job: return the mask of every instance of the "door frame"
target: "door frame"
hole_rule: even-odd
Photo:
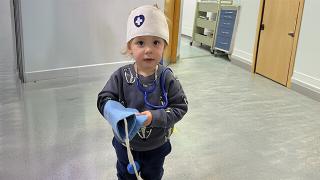
[[[169,28],[169,43],[164,53],[164,60],[166,64],[171,63],[176,63],[178,56],[178,50],[180,34],[180,27],[181,23],[180,19],[181,17],[182,7],[181,5],[183,0],[176,0],[172,1],[168,0],[164,0],[164,12],[167,17],[167,20]]]
[[[293,72],[296,54],[298,41],[299,37],[301,24],[303,11],[304,5],[305,0],[299,0],[301,4],[299,7],[298,13],[298,17],[297,21],[295,34],[293,43],[293,47],[291,56],[290,61],[287,84],[287,87],[290,88],[291,86],[291,79]],[[260,33],[260,26],[262,22],[264,9],[265,1],[267,0],[260,0],[259,14],[258,15],[255,40],[253,55],[253,58],[251,71],[255,74],[256,72],[256,68],[258,52],[259,47]]]
[[[21,0],[11,0],[10,5],[11,14],[12,32],[14,43],[14,48],[16,63],[16,69],[18,73],[19,80],[23,83],[25,83],[25,71],[24,54],[22,26],[21,4]]]

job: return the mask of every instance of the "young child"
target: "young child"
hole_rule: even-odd
[[[182,119],[188,109],[187,103],[187,99],[179,81],[174,76],[171,70],[159,64],[162,58],[164,50],[169,42],[169,31],[165,16],[162,11],[155,6],[145,5],[135,9],[129,14],[127,25],[127,52],[135,61],[135,63],[123,66],[114,72],[98,96],[97,106],[102,116],[107,110],[103,108],[107,101],[112,100],[120,102],[124,107],[138,109],[140,115],[144,115],[148,117],[143,126],[130,142],[131,149],[134,159],[140,164],[140,175],[145,180],[160,180],[164,174],[163,166],[165,158],[171,151],[171,145],[169,139],[175,123]],[[116,135],[112,141],[117,157],[117,175],[120,180],[136,179],[135,174],[129,174],[127,170],[128,160],[127,150],[123,142]]]

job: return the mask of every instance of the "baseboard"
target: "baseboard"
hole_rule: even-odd
[[[134,61],[122,61],[120,62],[104,63],[91,65],[79,66],[64,68],[51,69],[47,70],[39,71],[26,72],[25,75],[25,81],[28,82],[38,81],[45,80],[56,79],[72,77],[77,77],[86,76],[91,75],[89,76],[96,75],[102,75],[109,71],[113,71],[118,68],[124,65],[125,64],[131,63]]]
[[[182,26],[181,33],[182,34],[186,35],[191,37],[192,35],[193,27],[186,26]]]
[[[318,87],[315,85],[320,84],[320,81],[316,79],[300,73],[295,72],[291,80],[291,89],[315,100],[320,101],[320,89],[319,85]]]
[[[231,61],[231,63],[236,65],[246,70],[251,71],[252,61],[252,55],[249,53],[236,49],[234,49],[232,53],[229,57]]]
[[[185,34],[181,34],[181,37],[191,40],[193,38],[190,36]]]

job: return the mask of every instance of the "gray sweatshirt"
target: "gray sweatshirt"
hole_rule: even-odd
[[[103,115],[104,107],[105,103],[109,100],[114,100],[119,102],[127,108],[135,108],[140,112],[148,110],[152,113],[153,120],[149,126],[140,128],[139,132],[130,142],[132,149],[138,151],[146,151],[154,149],[162,145],[167,142],[172,132],[175,123],[182,119],[188,109],[187,99],[180,83],[168,69],[165,75],[165,87],[168,99],[168,106],[164,109],[155,109],[147,106],[144,99],[145,95],[137,86],[137,79],[133,63],[122,67],[113,73],[103,89],[98,95],[97,106],[101,114]],[[147,100],[154,105],[163,105],[163,99],[161,96],[160,77],[161,73],[167,68],[159,64],[157,73],[156,86],[155,91],[147,95]],[[155,74],[145,77],[138,75],[140,81],[144,88],[147,89],[151,87],[155,78]],[[115,136],[118,141],[123,144],[119,139]]]

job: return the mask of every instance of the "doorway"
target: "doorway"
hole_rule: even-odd
[[[290,87],[291,79],[299,34],[304,0],[260,0],[260,8],[256,38],[253,63],[253,72],[259,74],[285,86]]]

